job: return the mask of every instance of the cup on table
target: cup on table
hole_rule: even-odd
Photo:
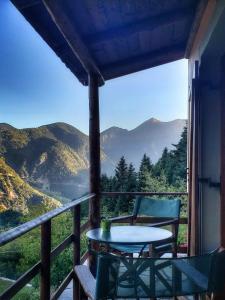
[[[107,219],[103,219],[101,222],[101,228],[103,232],[110,232],[111,226],[111,221]]]

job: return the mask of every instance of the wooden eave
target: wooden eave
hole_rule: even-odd
[[[98,84],[103,85],[105,81],[135,72],[184,58],[191,44],[190,33],[196,30],[197,25],[196,16],[200,16],[206,0],[160,0],[156,1],[150,0],[114,0],[110,1],[98,0],[10,0],[33,27],[74,74],[82,84],[88,85],[88,74],[94,74],[98,79]]]

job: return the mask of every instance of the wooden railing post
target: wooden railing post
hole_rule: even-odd
[[[50,276],[51,256],[51,220],[47,221],[41,225],[41,272],[40,293],[40,299],[43,300],[49,300],[50,298],[50,286],[51,288],[50,280]]]
[[[73,262],[74,266],[80,264],[80,240],[81,236],[80,223],[80,204],[73,208]],[[73,284],[73,299],[75,300],[79,300],[80,298],[80,294],[79,289],[80,291],[79,284],[79,283],[76,277],[74,275]]]
[[[89,205],[89,217],[90,227],[93,229],[99,227],[100,223],[100,132],[99,109],[99,98],[98,77],[94,74],[89,74],[89,115],[90,113],[89,120],[89,144],[90,150],[89,148],[90,154],[90,192],[95,194],[95,198],[90,200]],[[89,265],[93,275],[95,275],[96,263],[94,255],[89,255]],[[93,243],[92,247],[97,249],[97,245]]]

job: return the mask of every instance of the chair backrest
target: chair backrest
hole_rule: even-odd
[[[209,283],[209,291],[216,293],[214,294],[219,294],[223,293],[224,296],[225,288],[225,249],[222,250],[216,250],[214,253],[217,255],[213,255],[212,262],[210,270]]]
[[[147,216],[156,217],[175,218],[179,218],[181,205],[181,200],[179,199],[156,199],[139,197],[136,200],[134,208],[134,216]]]
[[[96,300],[105,299],[125,298],[130,299],[135,298],[146,298],[169,297],[199,294],[221,290],[221,285],[224,284],[224,278],[219,280],[220,274],[216,271],[218,267],[218,261],[224,273],[225,265],[225,255],[214,253],[194,257],[174,258],[133,258],[123,257],[107,254],[102,254],[98,256],[98,264],[96,282]]]

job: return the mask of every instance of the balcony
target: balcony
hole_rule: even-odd
[[[21,276],[4,291],[0,299],[10,299],[18,293],[39,274],[40,276],[40,299],[79,299],[77,279],[74,272],[74,265],[90,263],[93,267],[94,262],[88,252],[87,247],[81,247],[82,240],[86,231],[89,229],[94,213],[90,211],[88,218],[81,214],[81,210],[85,206],[87,213],[87,203],[90,209],[89,204],[96,198],[96,194],[90,194],[73,201],[59,208],[57,208],[39,217],[1,234],[0,237],[0,245],[1,247],[22,237],[27,233],[37,228],[40,228],[40,245],[41,259]],[[51,284],[51,276],[53,275],[51,271],[51,265],[60,254],[72,244],[73,265],[70,266],[70,271],[62,281],[58,287],[52,289]],[[185,216],[187,204],[187,193],[159,193],[133,192],[129,193],[111,192],[102,192],[100,197],[111,197],[115,198],[119,196],[138,196],[162,198],[180,197],[184,204],[185,208],[179,221],[180,226],[187,226],[189,219]],[[52,232],[54,229],[54,219],[61,215],[70,213],[73,225],[71,229],[71,233],[58,245],[52,245]],[[153,218],[139,217],[136,223],[150,223],[158,221],[160,219]],[[125,224],[127,221],[125,217],[124,219],[119,221],[121,224]],[[180,247],[183,253],[184,251],[184,247]],[[114,222],[117,221],[115,217]]]
[[[90,174],[90,194],[69,203],[0,235],[0,246],[4,246],[22,237],[27,233],[36,230],[40,239],[40,260],[16,280],[0,297],[4,300],[11,299],[39,274],[40,278],[40,300],[58,299],[72,282],[73,299],[79,299],[77,279],[74,272],[74,266],[88,261],[91,268],[96,268],[95,260],[82,245],[85,241],[84,236],[86,229],[98,228],[101,220],[101,197],[116,197],[122,193],[101,193],[100,182],[100,129],[99,106],[99,88],[108,80],[185,58],[189,58],[188,133],[188,193],[132,193],[133,196],[141,195],[155,197],[188,197],[188,213],[184,214],[180,220],[180,227],[184,226],[188,227],[186,238],[188,247],[182,246],[179,250],[190,255],[198,255],[221,246],[225,247],[225,142],[224,71],[225,67],[224,52],[224,21],[225,7],[223,1],[124,1],[117,1],[112,5],[110,1],[86,1],[12,0],[16,7],[83,85],[89,87],[89,130]],[[51,265],[67,248],[72,246],[70,271],[55,289],[51,289]],[[67,214],[71,215],[71,220],[68,224],[68,235],[56,246],[51,239],[55,228],[55,218]],[[214,295],[214,299],[225,300],[224,295]],[[223,265],[216,275],[219,277],[224,271]],[[86,216],[83,220],[82,208],[86,207]],[[139,222],[150,221],[139,218]],[[131,195],[130,192],[122,195]]]

